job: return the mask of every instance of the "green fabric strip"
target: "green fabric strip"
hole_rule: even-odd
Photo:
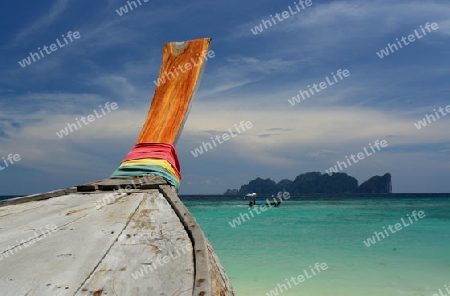
[[[167,182],[175,187],[178,192],[180,185],[176,177],[169,172],[165,169],[160,166],[152,165],[146,165],[144,166],[125,166],[117,168],[110,178],[129,178],[142,177],[148,175],[160,176],[164,178]]]

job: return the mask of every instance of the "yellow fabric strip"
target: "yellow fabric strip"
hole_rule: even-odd
[[[167,160],[163,159],[145,158],[147,159],[142,159],[126,161],[121,164],[120,167],[125,166],[139,166],[152,165],[156,165],[162,167],[172,174],[177,180],[179,182],[181,181],[180,180],[172,166]]]

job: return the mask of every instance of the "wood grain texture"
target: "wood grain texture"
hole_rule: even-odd
[[[88,295],[192,295],[194,280],[193,252],[182,252],[183,247],[190,246],[192,251],[192,243],[178,217],[158,190],[147,190],[139,193],[124,193],[112,200],[108,196],[112,193],[72,194],[49,199],[4,207],[0,208],[0,254],[9,254],[0,260],[0,284],[2,288],[1,295],[43,295],[47,296]],[[131,276],[144,265],[179,249],[181,255],[137,280]],[[32,238],[37,229],[49,224],[57,225],[57,230],[38,240]],[[99,208],[94,205],[104,197],[110,199],[109,203]]]
[[[160,190],[169,202],[183,224],[190,236],[194,246],[195,274],[195,284],[192,296],[235,296],[234,291],[229,279],[224,270],[210,243],[197,223],[195,219],[174,191],[173,187],[165,185],[161,185]]]
[[[98,210],[93,205],[104,194],[94,194],[82,196],[73,194],[35,203],[35,210],[27,204],[3,207],[3,214],[11,208],[13,215],[3,215],[0,219],[0,228],[2,228],[2,251],[16,239],[27,238],[33,236],[35,229],[48,224],[55,224],[59,229],[44,238],[16,252],[0,261],[0,284],[2,288],[1,295],[73,295],[82,284],[89,276],[114,243],[141,202],[144,194],[128,196]],[[22,211],[16,211],[23,206],[28,206]]]
[[[116,242],[90,277],[76,295],[92,295],[96,292],[101,291],[101,295],[165,295],[188,296],[192,295],[195,274],[192,244],[179,219],[163,196],[156,190],[150,193],[145,194],[143,201]]]
[[[160,185],[167,185],[168,183],[162,177],[158,176],[146,176],[144,177],[140,177],[124,179],[106,179],[93,182],[76,186],[76,192],[93,192],[97,190],[104,191],[108,191],[127,188],[130,189],[158,189]],[[0,205],[1,207],[1,200]]]
[[[35,201],[43,200],[56,197],[65,195],[70,193],[74,193],[78,190],[74,187],[73,188],[61,189],[45,193],[40,193],[27,196],[4,200],[0,201],[0,207],[30,202]]]
[[[165,44],[163,51],[163,58],[159,78],[165,80],[156,87],[154,95],[148,115],[142,130],[138,138],[137,143],[166,143],[175,144],[181,132],[189,111],[196,89],[199,84],[205,61],[202,55],[206,55],[208,50],[211,38],[204,38],[183,42],[174,42]],[[186,71],[186,64],[191,64],[191,69]],[[184,69],[184,73],[179,69],[180,65]]]
[[[222,266],[218,257],[214,251],[212,247],[210,242],[205,238],[208,250],[209,260],[212,278],[212,290],[213,295],[228,296],[235,296],[231,283],[226,273],[224,268]]]

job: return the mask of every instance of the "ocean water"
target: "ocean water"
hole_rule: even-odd
[[[445,294],[445,285],[450,287],[450,198],[352,199],[330,200],[303,200],[291,198],[278,207],[270,208],[263,212],[250,214],[247,206],[248,200],[220,200],[201,197],[182,200],[197,220],[216,251],[227,273],[238,296],[275,295],[273,290],[277,288],[278,295],[357,296],[414,296],[439,294],[439,289]],[[362,243],[377,232],[382,232],[384,226],[390,236],[382,237],[369,247]],[[233,228],[229,223],[245,212],[251,218]],[[317,262],[327,264],[328,268],[313,275],[310,269]],[[412,223],[407,218],[414,211],[423,211],[425,216]],[[402,217],[407,225],[394,233],[388,230],[388,225],[403,224]],[[310,277],[300,283],[297,276],[305,274],[304,269]]]

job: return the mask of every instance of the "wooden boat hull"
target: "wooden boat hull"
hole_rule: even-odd
[[[57,191],[9,200],[0,201],[0,253],[2,257],[0,263],[9,267],[0,269],[0,281],[2,285],[2,295],[75,295],[79,296],[94,295],[183,295],[234,295],[231,284],[212,247],[197,223],[178,197],[173,187],[160,177],[144,180],[105,180]],[[46,231],[47,224],[56,226],[51,233]]]
[[[153,176],[128,176],[89,183],[72,188],[8,200],[0,201],[0,264],[6,264],[7,268],[0,268],[0,281],[2,285],[2,295],[74,295],[78,296],[125,295],[176,295],[191,296],[234,295],[232,286],[212,247],[194,218],[177,196],[176,189],[181,179],[176,153],[172,151],[169,157],[164,158],[166,167],[145,167],[146,171],[154,169]],[[169,145],[171,150],[179,137],[186,119],[206,61],[198,56],[206,53],[211,39],[204,38],[185,42],[167,43],[164,48],[160,78],[175,67],[197,59],[195,67],[157,86],[146,121],[138,138],[137,145]],[[155,156],[156,151],[144,151]],[[149,161],[156,158],[148,156]]]

